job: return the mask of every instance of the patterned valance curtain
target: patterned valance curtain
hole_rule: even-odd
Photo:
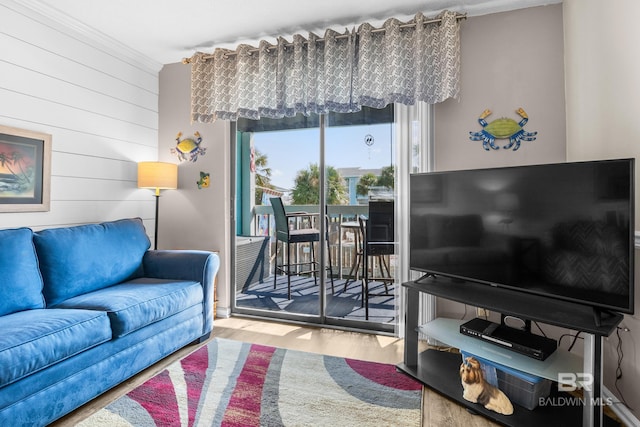
[[[292,42],[279,38],[276,45],[261,40],[258,48],[241,44],[236,50],[216,49],[213,54],[196,53],[190,60],[192,68],[191,117],[193,122],[211,122],[217,119],[236,120],[240,117],[253,119],[290,117],[299,114],[360,111],[361,106],[381,108],[391,103],[413,104],[422,101],[432,104],[457,97],[459,90],[460,58],[459,23],[455,12],[444,11],[437,19],[428,19],[419,13],[411,21],[403,23],[395,19],[388,19],[379,30],[366,23],[355,30],[341,33],[328,29],[322,39],[313,33],[306,37],[295,35]]]

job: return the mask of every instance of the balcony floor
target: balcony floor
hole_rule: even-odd
[[[305,275],[291,276],[291,300],[287,299],[287,277],[279,274],[275,290],[273,284],[273,275],[264,281],[252,284],[238,292],[236,296],[236,305],[240,307],[302,314],[319,315],[319,285],[315,284],[312,276]],[[335,295],[331,291],[331,281],[327,278],[327,316],[352,320],[365,321],[365,310],[362,306],[362,281],[350,279],[345,292],[344,287],[347,278],[340,279],[334,278]],[[370,294],[385,293],[384,285],[380,282],[369,282],[369,322],[384,323],[393,323],[395,319],[395,296],[374,296]],[[397,285],[389,284],[389,292],[393,294]]]

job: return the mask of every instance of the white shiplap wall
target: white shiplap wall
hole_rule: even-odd
[[[156,203],[150,191],[136,189],[137,161],[158,159],[158,73],[161,66],[91,32],[80,23],[66,21],[52,11],[36,9],[29,0],[3,0],[0,6],[0,124],[52,134],[51,208],[49,212],[21,213],[0,213],[0,229],[26,226],[38,229],[112,220],[128,217],[141,217],[152,239]]]

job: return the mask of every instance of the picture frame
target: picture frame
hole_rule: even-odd
[[[7,212],[37,212],[50,210],[51,140],[51,135],[43,133],[0,125],[0,213]]]

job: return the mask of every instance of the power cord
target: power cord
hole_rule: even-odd
[[[619,381],[623,375],[621,366],[624,356],[622,345],[622,339],[620,333],[621,330],[628,333],[630,329],[626,327],[616,327],[616,333],[618,340],[616,347],[617,357],[616,378],[614,384],[616,391],[617,391],[621,401],[627,407],[631,408],[626,401],[621,391],[618,386]],[[560,346],[563,338],[568,337],[573,337],[573,340],[568,349],[569,353],[572,350],[578,339],[578,338],[582,339],[584,338],[578,336],[582,333],[580,331],[574,335],[570,334],[564,334],[559,338],[558,342],[558,346]]]
[[[544,332],[538,323],[539,322],[534,321],[533,323],[535,324],[537,328],[542,334],[546,339],[547,336],[545,332]]]
[[[622,370],[621,366],[624,355],[622,348],[622,339],[620,334],[620,330],[627,332],[631,330],[626,327],[616,327],[616,333],[618,340],[616,348],[618,358],[617,360],[616,377],[614,385],[623,404],[630,408],[618,386],[618,382],[622,377]]]
[[[567,351],[571,351],[578,339],[578,338],[582,339],[584,338],[580,337],[579,336],[581,332],[579,332],[574,335],[569,333],[561,335],[558,341],[558,346],[560,346],[563,338],[568,337],[573,337],[573,340],[569,347]]]
[[[460,320],[464,320],[466,318],[467,314],[467,308],[468,308],[467,304],[464,304],[464,312]]]
[[[579,332],[575,334],[573,341],[569,347],[568,349],[569,353],[575,345],[579,336],[582,333],[580,332]]]

